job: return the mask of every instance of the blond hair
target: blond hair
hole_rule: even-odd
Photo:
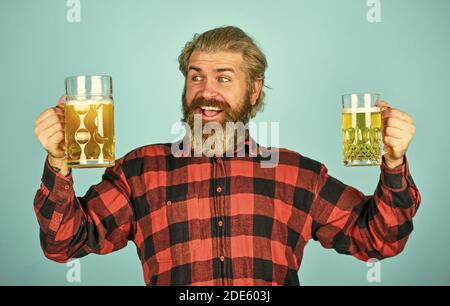
[[[228,51],[239,52],[243,55],[243,71],[246,72],[248,92],[252,94],[253,84],[256,80],[260,80],[264,83],[265,71],[267,67],[266,57],[253,40],[244,31],[237,27],[231,26],[226,26],[213,29],[201,34],[195,34],[192,40],[186,43],[184,48],[178,58],[179,64],[179,69],[186,78],[190,55],[196,50],[206,52]],[[264,99],[265,93],[262,89],[256,102],[252,107],[251,114],[251,119],[255,116],[257,112],[263,110]]]

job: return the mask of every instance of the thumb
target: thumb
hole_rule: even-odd
[[[383,100],[380,100],[376,102],[375,105],[381,108],[381,111],[383,111],[389,108],[391,108],[390,104],[387,102]]]

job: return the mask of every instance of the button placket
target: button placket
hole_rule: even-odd
[[[225,212],[224,203],[223,190],[224,192],[223,179],[221,178],[225,178],[225,174],[223,162],[223,158],[215,158],[213,166],[215,167],[213,179],[215,183],[214,189],[214,201],[218,208],[217,213],[217,217],[215,226],[216,226],[219,234],[217,238],[218,240],[218,253],[220,265],[220,273],[222,277],[222,281],[226,278],[226,274],[224,268],[225,262],[225,258],[224,254],[226,253],[225,246],[226,248],[224,237],[224,222],[223,220]]]

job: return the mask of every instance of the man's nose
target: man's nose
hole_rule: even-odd
[[[204,79],[203,88],[202,87],[201,92],[202,96],[206,99],[209,99],[216,98],[218,94],[216,85],[213,79],[209,78]]]

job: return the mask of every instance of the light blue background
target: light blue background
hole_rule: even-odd
[[[403,254],[381,262],[381,285],[450,284],[449,241],[449,151],[450,23],[450,0],[382,0],[382,23],[368,23],[366,0],[244,1],[239,0],[219,1],[157,1],[81,0],[81,23],[68,23],[66,0],[0,0],[0,60],[1,143],[0,284],[47,284],[72,285],[66,281],[67,266],[49,261],[41,253],[38,236],[38,226],[32,206],[35,193],[39,186],[45,154],[33,133],[34,119],[45,109],[54,105],[64,90],[63,80],[67,75],[86,74],[108,74],[113,76],[116,106],[117,157],[141,145],[174,140],[169,128],[181,117],[180,102],[183,80],[177,65],[177,57],[184,44],[193,34],[224,25],[239,25],[259,42],[268,59],[266,83],[273,90],[267,90],[266,110],[257,116],[256,121],[280,121],[281,145],[325,163],[332,175],[368,194],[372,193],[378,181],[379,169],[375,167],[344,168],[341,161],[340,114],[340,95],[349,92],[377,91],[394,106],[407,111],[415,120],[417,132],[408,154],[411,172],[422,193],[422,205],[415,219],[415,229]],[[365,263],[323,248],[313,240],[306,248],[299,281],[305,285],[338,284],[372,285],[366,281],[367,267]],[[81,260],[81,285],[106,284],[144,284],[135,246],[131,242],[127,248],[107,256],[90,255]],[[98,182],[103,170],[74,170],[76,190],[80,196],[93,184]]]

